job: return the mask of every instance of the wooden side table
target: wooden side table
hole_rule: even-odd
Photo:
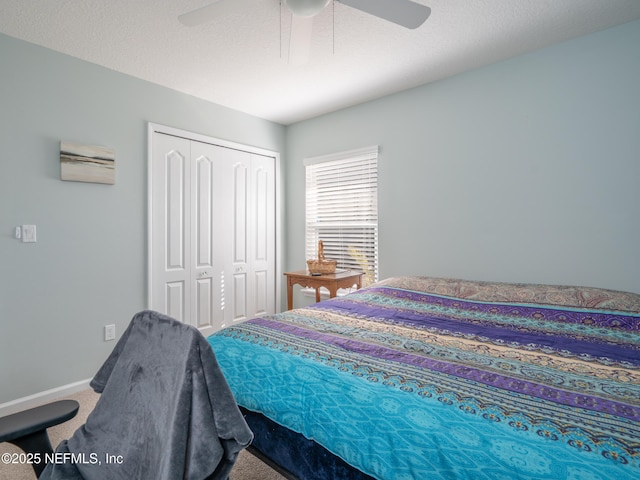
[[[365,273],[353,271],[344,271],[336,273],[319,275],[319,276],[312,275],[306,270],[292,272],[285,272],[284,274],[287,278],[287,294],[288,310],[293,309],[293,285],[298,284],[305,288],[314,288],[316,293],[316,302],[320,302],[320,287],[324,287],[329,290],[330,298],[335,297],[339,288],[350,288],[355,285],[358,290],[362,285],[362,277]]]

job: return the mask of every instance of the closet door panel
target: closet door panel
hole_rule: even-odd
[[[190,318],[190,309],[189,300],[191,293],[189,258],[189,234],[191,226],[189,189],[190,173],[190,141],[166,135],[158,134],[154,136],[153,151],[154,167],[152,173],[151,203],[153,207],[151,222],[151,261],[152,282],[150,287],[151,307],[166,313],[179,320],[184,321]]]
[[[205,279],[197,280],[196,285],[195,326],[199,328],[199,329],[213,327],[213,286],[211,277]]]
[[[254,273],[253,310],[252,316],[264,315],[269,313],[268,303],[269,293],[269,289],[268,272],[262,271]]]
[[[165,295],[164,299],[165,303],[163,311],[168,315],[179,320],[185,318],[186,312],[186,304],[187,300],[185,292],[185,282],[182,282],[169,282],[165,284]]]
[[[166,262],[164,267],[168,271],[176,271],[185,272],[187,267],[186,262],[187,253],[186,248],[187,241],[185,237],[187,230],[186,223],[188,219],[187,214],[188,210],[185,185],[186,179],[187,160],[180,151],[171,150],[166,153],[165,159],[166,181],[166,202],[164,223],[167,242],[165,253]]]
[[[250,291],[253,292],[249,315],[253,316],[275,311],[275,280],[274,276],[275,268],[275,158],[252,154],[251,159],[251,190],[252,194],[250,220],[251,239],[249,243],[250,247]]]
[[[212,242],[213,250],[213,280],[218,285],[214,290],[214,312],[220,329],[231,324],[233,320],[233,272],[234,238],[233,231],[234,225],[233,176],[233,170],[227,157],[227,149],[216,146],[213,158],[213,187],[212,200],[213,238]]]
[[[233,194],[234,216],[234,223],[233,227],[234,241],[233,261],[237,266],[246,265],[247,259],[247,199],[248,177],[248,166],[244,155],[239,156],[238,152],[234,152],[234,156],[238,157],[233,166],[233,183],[234,189]]]
[[[251,288],[247,276],[248,272],[249,238],[249,224],[250,206],[248,200],[251,196],[249,179],[250,171],[250,153],[222,147],[228,173],[227,180],[232,189],[228,198],[227,214],[230,218],[229,229],[232,251],[229,260],[227,271],[232,277],[233,281],[229,292],[231,309],[228,317],[232,323],[247,319],[250,311],[248,293]]]
[[[206,143],[191,141],[191,162],[192,166],[191,193],[192,202],[191,207],[192,224],[191,259],[191,280],[194,286],[194,294],[191,299],[193,312],[191,323],[197,327],[206,335],[222,328],[223,322],[223,315],[217,307],[220,303],[220,292],[214,288],[214,278],[218,278],[219,273],[216,268],[215,245],[215,226],[214,209],[216,205],[216,168],[218,152],[218,147]]]
[[[247,319],[247,275],[244,273],[238,273],[233,276],[234,281],[233,286],[233,297],[234,301],[233,305],[232,320],[234,322],[242,321]]]
[[[195,239],[196,243],[195,248],[195,268],[208,268],[212,266],[212,207],[213,185],[212,179],[213,173],[213,163],[211,158],[202,155],[195,159],[196,170],[195,187]]]

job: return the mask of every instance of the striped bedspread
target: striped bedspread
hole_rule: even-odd
[[[390,279],[356,292],[307,307],[251,320],[220,331],[208,338],[238,403],[314,440],[365,473],[379,479],[532,479],[619,480],[640,478],[640,295],[596,289],[484,283],[414,277]]]

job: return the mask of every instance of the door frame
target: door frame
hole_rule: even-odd
[[[153,152],[153,137],[155,133],[159,133],[250,153],[271,157],[275,158],[275,231],[276,235],[275,242],[275,312],[281,312],[282,266],[282,213],[283,207],[281,199],[281,174],[280,153],[275,151],[225,140],[160,124],[148,122],[147,153],[147,276],[146,280],[147,298],[147,308],[151,308],[153,268],[152,231],[153,224],[152,209],[152,189],[153,183],[152,174]]]

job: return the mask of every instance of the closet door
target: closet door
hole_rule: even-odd
[[[206,335],[226,326],[258,315],[276,312],[276,269],[275,186],[276,158],[154,131],[151,142],[150,169],[150,250],[149,307],[197,327]]]
[[[220,170],[222,177],[226,179],[225,192],[226,208],[221,209],[222,220],[221,224],[226,226],[223,237],[224,249],[224,265],[225,287],[224,293],[225,311],[225,326],[249,318],[248,292],[249,288],[247,275],[249,262],[248,251],[249,227],[248,223],[249,209],[249,193],[250,189],[249,180],[250,156],[247,152],[231,149],[221,148],[220,153],[222,160]]]
[[[250,172],[250,188],[253,193],[249,219],[251,235],[249,245],[250,266],[249,271],[249,289],[251,296],[249,303],[249,312],[251,317],[275,312],[275,240],[276,236],[275,227],[275,158],[255,154],[251,157]]]
[[[150,246],[152,253],[150,257],[152,277],[150,284],[151,292],[151,308],[162,312],[184,322],[190,317],[191,282],[190,253],[191,234],[190,195],[191,170],[190,166],[191,152],[191,144],[188,140],[156,133],[153,139],[153,165],[151,182],[150,203],[152,213]]]
[[[223,308],[219,283],[221,267],[218,245],[221,233],[214,214],[222,200],[217,192],[221,180],[217,174],[217,147],[204,143],[191,141],[191,157],[190,161],[191,175],[191,203],[190,207],[191,225],[191,248],[190,277],[192,288],[191,296],[189,300],[191,306],[190,314],[185,321],[192,324],[207,334],[220,329],[223,325]]]
[[[209,333],[221,328],[222,314],[220,307],[220,290],[216,283],[214,259],[214,232],[213,205],[215,147],[164,134],[155,134],[153,142],[153,163],[151,189],[151,246],[152,278],[150,283],[151,293],[151,308],[197,327],[204,333]]]
[[[216,166],[221,178],[226,179],[219,188],[225,201],[216,212],[217,224],[224,228],[219,254],[224,258],[223,279],[223,302],[225,306],[224,325],[241,321],[262,314],[275,312],[275,158],[227,148],[219,147],[221,163]]]

